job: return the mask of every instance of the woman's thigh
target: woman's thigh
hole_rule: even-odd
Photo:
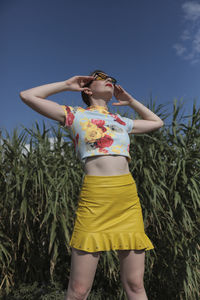
[[[72,247],[71,268],[70,275],[69,286],[74,289],[77,285],[78,287],[82,286],[83,288],[87,288],[89,289],[92,285],[94,278],[97,266],[100,256],[101,252],[99,252],[91,253],[80,250],[73,248]]]
[[[145,251],[143,250],[119,250],[117,251],[120,263],[120,271],[122,282],[127,283],[127,282],[132,283],[137,285],[137,284],[141,285],[143,281],[144,272],[145,258]]]

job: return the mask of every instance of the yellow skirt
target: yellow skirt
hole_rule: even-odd
[[[88,252],[93,252],[115,250],[140,250],[142,249],[149,250],[154,248],[151,242],[145,233],[141,205],[138,197],[136,184],[131,173],[126,174],[111,176],[104,176],[84,175],[81,191],[79,197],[78,207],[76,213],[75,223],[73,233],[69,245],[74,248]]]

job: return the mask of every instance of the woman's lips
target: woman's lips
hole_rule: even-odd
[[[106,86],[111,86],[112,88],[112,84],[108,83],[107,82]]]

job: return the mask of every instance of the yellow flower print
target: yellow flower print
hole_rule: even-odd
[[[86,142],[90,142],[90,143],[94,142],[98,139],[99,139],[104,136],[104,134],[101,129],[97,128],[97,125],[96,127],[95,125],[96,128],[89,128],[86,130],[85,139]]]
[[[96,125],[89,121],[85,121],[87,122],[80,122],[80,124],[82,128],[85,132],[85,142],[89,142],[92,143],[104,136],[104,134],[101,128],[100,128]]]
[[[80,112],[85,112],[85,109],[81,108],[83,107],[78,107],[77,111],[78,110]]]
[[[114,146],[110,147],[110,150],[118,154],[122,153],[121,152],[121,150],[122,146]]]

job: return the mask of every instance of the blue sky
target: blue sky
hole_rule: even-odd
[[[183,99],[186,113],[191,113],[192,105],[195,98],[199,104],[200,88],[199,80],[200,66],[200,1],[169,0],[165,1],[155,0],[151,1],[147,0],[105,0],[97,1],[87,0],[83,1],[53,0],[0,0],[0,28],[1,44],[0,51],[1,81],[0,98],[1,96],[0,128],[11,132],[14,128],[23,126],[30,127],[37,120],[40,124],[44,119],[48,126],[56,123],[33,111],[20,100],[19,95],[20,91],[44,84],[65,80],[75,75],[86,75],[94,69],[99,68],[118,79],[118,83],[124,88],[136,99],[145,105],[149,102],[151,94],[158,104],[167,104],[166,108],[171,112],[174,99]],[[61,104],[78,105],[85,107],[79,92],[64,92],[47,97]],[[121,113],[126,112],[130,115],[134,113],[132,108],[125,106],[120,108]],[[109,104],[109,109],[115,112],[117,108],[112,106],[113,99]]]

